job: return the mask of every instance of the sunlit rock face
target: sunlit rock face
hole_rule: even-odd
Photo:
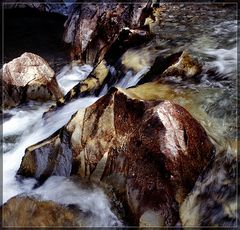
[[[141,216],[149,210],[155,210],[154,215],[160,218],[157,222],[164,223],[164,225],[174,225],[178,220],[178,207],[192,188],[197,178],[212,156],[213,152],[213,146],[202,127],[184,108],[169,101],[145,101],[133,98],[119,89],[113,88],[107,95],[101,98],[94,104],[84,110],[78,111],[67,125],[61,130],[59,134],[28,148],[22,161],[18,174],[26,176],[40,177],[38,171],[45,172],[45,177],[52,175],[65,175],[65,171],[45,171],[47,164],[37,165],[39,158],[47,158],[49,146],[53,147],[52,152],[63,152],[67,150],[72,157],[72,166],[68,164],[73,174],[95,181],[102,182],[112,186],[125,202],[134,222],[138,224]],[[58,160],[54,161],[47,159],[56,169],[58,164]]]
[[[162,75],[163,77],[170,76],[179,76],[187,78],[195,77],[196,75],[201,73],[202,69],[202,67],[195,58],[194,60],[189,53],[185,50],[186,51],[183,51],[181,55],[177,61],[166,69],[163,73]]]
[[[77,219],[77,215],[75,210],[68,208],[62,205],[56,203],[52,201],[40,201],[33,197],[16,196],[12,198],[6,203],[1,207],[2,219],[1,217],[2,222],[2,226],[7,227],[53,227],[60,226],[58,227],[71,226],[78,226]]]
[[[180,208],[180,216],[182,224],[186,228],[190,227],[201,226],[211,226],[220,227],[222,226],[232,228],[237,226],[237,219],[239,218],[240,212],[237,203],[238,198],[237,193],[237,186],[236,182],[238,178],[237,177],[237,164],[240,164],[237,160],[237,156],[228,150],[228,151],[221,151],[202,174],[197,181],[192,191],[185,200],[182,204]]]
[[[16,58],[9,62],[3,65],[2,78],[4,87],[3,104],[4,107],[9,107],[8,101],[13,100],[17,103],[20,103],[29,100],[36,100],[45,101],[50,99],[59,98],[62,94],[59,89],[57,83],[55,79],[55,73],[44,59],[37,55],[30,53],[23,53],[20,57]],[[11,87],[13,87],[13,90],[19,92],[15,94],[11,91]],[[8,98],[10,97],[17,97],[15,98]]]
[[[170,77],[176,77],[181,79],[182,80],[190,79],[193,78],[197,78],[202,71],[202,66],[198,61],[198,60],[193,58],[191,54],[186,50],[176,49],[176,51],[172,53],[162,54],[156,57],[156,58],[153,64],[150,69],[141,80],[139,83],[144,83],[152,81],[156,81],[161,82],[167,81]]]
[[[148,14],[144,13],[144,9],[147,5],[147,3],[137,3],[131,4],[112,2],[110,4],[101,2],[101,4],[95,3],[91,3],[75,5],[74,9],[68,18],[65,24],[64,42],[72,44],[72,59],[78,59],[84,63],[90,64],[92,65],[98,63],[104,56],[111,45],[118,37],[120,31],[126,27],[133,29],[138,27],[144,23],[145,19]]]

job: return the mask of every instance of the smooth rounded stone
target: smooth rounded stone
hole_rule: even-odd
[[[182,203],[186,196],[193,187],[196,180],[213,155],[214,148],[202,126],[182,107],[169,101],[146,101],[131,97],[127,90],[123,90],[119,88],[112,88],[108,93],[92,105],[76,113],[65,127],[60,130],[62,139],[68,139],[69,152],[73,157],[71,173],[83,178],[87,178],[95,182],[108,184],[112,186],[125,205],[133,224],[138,224],[142,214],[148,210],[156,210],[164,221],[164,225],[171,226],[176,224],[179,218],[178,213],[178,205]],[[40,153],[39,157],[43,158],[48,146],[52,146],[51,152],[59,152],[59,146],[53,143],[60,137],[56,134],[34,146],[29,147],[19,169],[23,176],[27,176],[22,169],[24,165],[31,164],[30,159]],[[37,167],[33,167],[32,175],[35,176]],[[53,172],[49,171],[45,176],[51,176]],[[53,161],[53,168],[59,162]]]
[[[76,210],[68,208],[65,206],[56,203],[52,201],[40,201],[33,197],[21,196],[16,196],[7,201],[0,209],[1,211],[2,217],[1,219],[3,227],[9,227],[13,228],[17,227],[21,228],[22,227],[50,227],[79,226],[78,222],[78,218]]]
[[[50,67],[46,61],[37,55],[30,53],[26,52],[19,57],[14,59],[8,63],[3,65],[3,80],[7,83],[12,85],[21,86],[25,86],[28,84],[32,85],[35,82],[39,82],[43,84],[46,84],[51,81],[54,76],[54,72]]]
[[[180,216],[183,228],[207,226],[212,227],[227,227],[231,229],[237,226],[237,221],[240,216],[240,210],[237,204],[238,197],[237,194],[237,186],[236,181],[240,179],[237,175],[237,166],[239,163],[237,159],[237,155],[228,150],[219,152],[204,172],[200,176],[191,192],[180,207]]]
[[[55,77],[55,73],[44,59],[37,55],[30,53],[23,53],[20,57],[16,58],[9,62],[3,65],[2,77],[4,89],[3,102],[3,107],[9,107],[14,104],[19,104],[28,100],[38,100],[45,101],[51,99],[56,99],[61,98],[62,94],[57,84]],[[11,103],[12,100],[16,103]]]

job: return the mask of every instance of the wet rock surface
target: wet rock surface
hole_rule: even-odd
[[[191,78],[196,76],[201,73],[202,69],[202,66],[197,62],[199,61],[195,60],[189,55],[187,51],[183,51],[181,55],[177,61],[166,69],[163,73],[161,77],[174,76],[176,76],[184,78]]]
[[[82,4],[77,4],[65,24],[64,42],[72,44],[72,59],[79,59],[81,62],[94,65],[100,61],[101,61],[111,45],[118,37],[123,28],[128,27],[132,29],[139,27],[143,24],[147,14],[144,15],[143,10],[148,7],[146,3],[122,4],[115,2],[111,2],[111,4],[102,2],[101,4],[96,3]]]
[[[51,68],[46,61],[39,56],[31,53],[24,53],[19,57],[3,65],[2,76],[3,86],[3,107],[10,107],[14,105],[19,104],[28,100],[36,100],[45,101],[56,98],[60,98],[62,94],[58,87],[55,77],[55,73]]]
[[[237,205],[237,186],[236,181],[239,179],[237,175],[237,166],[239,162],[234,154],[229,150],[220,152],[211,162],[208,167],[201,175],[197,181],[193,189],[181,206],[180,209],[180,216],[182,224],[185,227],[201,226],[232,227],[237,226],[237,220],[240,214]]]
[[[235,94],[236,85],[234,68],[229,63],[234,66],[235,60],[232,54],[236,52],[235,41],[237,23],[234,4],[215,4],[161,3],[159,8],[153,8],[153,16],[138,18],[139,23],[136,27],[143,25],[143,18],[151,34],[155,36],[147,46],[153,52],[160,50],[161,55],[154,61],[153,54],[149,62],[131,65],[128,60],[133,59],[125,49],[132,47],[139,48],[141,38],[147,38],[143,35],[131,40],[133,34],[142,34],[143,30],[120,29],[124,26],[130,26],[132,18],[127,15],[128,22],[122,21],[121,17],[133,10],[116,3],[116,10],[104,4],[101,10],[92,3],[86,6],[77,6],[66,23],[65,41],[72,44],[72,59],[79,59],[83,63],[92,63],[97,64],[90,76],[72,89],[65,97],[58,100],[57,105],[62,106],[74,99],[91,94],[98,95],[105,85],[110,86],[115,84],[120,75],[112,75],[113,65],[117,73],[129,68],[136,72],[148,63],[150,70],[139,83],[151,82],[129,90],[113,89],[104,97],[88,108],[77,112],[67,125],[47,139],[27,149],[18,173],[24,177],[35,177],[41,182],[53,175],[74,175],[112,187],[112,193],[116,193],[115,201],[124,205],[129,225],[138,225],[142,227],[180,225],[180,219],[183,227],[204,226],[221,226],[232,227],[236,225],[237,214],[236,197],[236,177],[237,159],[231,153],[223,152],[214,156],[214,148],[203,128],[193,117],[210,130],[206,130],[215,144],[225,146],[225,136],[235,138],[236,130],[234,101],[229,102]],[[21,95],[17,88],[7,89],[5,95]],[[114,30],[110,30],[118,21],[120,25]],[[9,104],[17,104],[15,100],[9,100]],[[225,124],[226,119],[232,120],[229,124]],[[118,59],[122,66],[118,69]],[[193,60],[197,55],[199,62]],[[216,130],[213,122],[219,126]],[[106,11],[100,16],[102,9]],[[184,108],[174,103],[180,103]],[[104,34],[104,30],[110,33]]]
[[[51,112],[80,97],[91,95],[99,96],[102,92],[105,87],[109,88],[114,85],[122,79],[123,79],[125,75],[122,71],[124,64],[119,64],[119,58],[124,54],[127,49],[139,47],[139,46],[144,44],[151,39],[151,35],[146,32],[139,30],[133,30],[125,29],[121,31],[121,32],[115,42],[114,41],[104,55],[104,59],[97,64],[86,78],[87,79],[82,80],[69,91],[65,96],[61,98],[57,101],[55,106],[53,106],[46,112],[44,116],[48,116]],[[111,64],[112,66],[117,65],[113,75],[111,68]],[[124,57],[121,62],[128,61]],[[134,62],[133,67],[138,65]]]
[[[68,139],[69,143],[64,149],[71,149],[73,157],[72,174],[95,181],[106,183],[114,187],[118,194],[125,202],[130,215],[132,215],[132,221],[137,224],[142,214],[148,210],[157,210],[157,216],[161,216],[163,222],[167,225],[175,225],[178,219],[178,207],[192,188],[195,181],[213,154],[213,147],[201,125],[183,108],[168,101],[144,101],[132,98],[117,89],[112,89],[108,94],[100,99],[94,104],[85,110],[79,111],[63,129],[69,134],[63,136]],[[36,159],[36,153],[41,152],[43,158],[45,151],[49,145],[54,146],[56,136],[27,149],[19,170],[23,176],[36,176],[37,167],[31,164],[31,158]],[[31,173],[23,172],[24,165],[31,165]],[[53,151],[59,151],[57,146]],[[50,176],[52,172],[44,176]],[[65,172],[61,171],[59,175]]]
[[[66,176],[70,176],[71,171],[72,167],[72,153],[70,147],[69,141],[68,134],[60,133],[56,136],[49,140],[48,144],[44,143],[44,147],[42,148],[40,143],[38,146],[34,146],[34,150],[28,149],[26,152],[25,158],[29,160],[23,162],[22,167],[18,170],[18,174],[37,178],[40,182],[45,180],[50,176],[48,175],[52,175],[59,176],[57,175]]]
[[[18,228],[25,227],[54,227],[79,226],[77,219],[77,214],[75,210],[62,205],[56,203],[52,201],[40,201],[33,197],[21,196],[17,196],[12,198],[6,203],[1,207],[1,211],[2,217],[1,219],[3,227],[9,227],[13,228],[20,227]]]

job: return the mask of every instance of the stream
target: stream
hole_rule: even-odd
[[[236,154],[236,137],[238,139],[236,114],[237,104],[237,21],[233,17],[226,20],[219,15],[218,20],[213,20],[206,31],[202,33],[203,28],[198,23],[194,28],[194,36],[188,31],[184,45],[192,55],[198,59],[203,65],[203,71],[197,82],[173,77],[164,80],[154,89],[148,88],[150,82],[142,86],[142,92],[146,92],[146,97],[158,94],[160,98],[173,101],[185,107],[204,127],[211,138],[217,145],[231,148]],[[108,197],[100,187],[96,185],[87,186],[83,183],[67,178],[56,176],[50,177],[42,186],[35,188],[36,179],[20,179],[15,176],[26,148],[48,137],[67,123],[75,112],[92,104],[108,92],[108,86],[104,85],[99,97],[91,96],[80,98],[66,105],[46,119],[41,118],[43,114],[54,102],[41,103],[33,101],[9,110],[5,110],[3,116],[3,203],[15,195],[23,193],[33,195],[43,200],[52,200],[62,204],[75,204],[84,211],[93,214],[84,221],[90,226],[120,226],[124,223],[113,213]],[[85,79],[92,70],[93,66],[69,63],[58,72],[57,79],[60,87],[65,94],[81,80]],[[127,88],[135,86],[150,67],[149,61],[145,60],[137,71],[130,68],[124,70],[125,77],[114,85],[118,87]],[[128,55],[134,54],[140,58],[143,52],[149,52],[144,56],[153,59],[163,50],[172,48],[173,44],[165,38],[160,38],[155,41],[151,41],[147,47],[161,47],[161,49],[153,52],[151,48],[146,51],[146,47],[141,47],[137,50],[133,49],[128,50]],[[109,66],[110,71],[115,72],[114,67]]]

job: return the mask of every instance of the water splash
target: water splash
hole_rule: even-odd
[[[97,227],[101,227],[122,226],[122,223],[118,219],[112,212],[110,208],[110,204],[107,198],[102,189],[93,184],[90,184],[90,182],[82,182],[77,178],[74,179],[57,176],[52,176],[40,187],[32,191],[30,194],[36,196],[41,200],[51,200],[64,205],[73,205],[77,207],[80,211],[80,226]]]
[[[81,81],[87,78],[87,77],[93,69],[94,68],[89,65],[87,65],[79,66],[73,63],[63,67],[56,77],[58,84],[60,88],[64,94],[65,95],[76,85]]]
[[[44,111],[48,107],[49,103],[44,104],[39,107],[39,102],[34,106],[33,101],[30,105],[32,106],[26,106],[20,107],[11,111],[12,117],[3,123],[4,137],[5,138],[11,137],[14,131],[18,131],[18,141],[14,145],[8,146],[7,152],[3,156],[3,181],[2,181],[4,190],[3,191],[3,202],[7,201],[11,197],[27,190],[29,191],[29,186],[36,181],[34,180],[30,180],[20,185],[19,184],[15,177],[17,170],[19,167],[26,148],[42,140],[47,138],[56,131],[63,126],[70,120],[72,115],[79,109],[83,109],[95,102],[99,98],[95,97],[85,97],[87,98],[82,98],[69,104],[56,112],[46,120],[41,119]],[[11,130],[7,131],[8,127],[15,127],[15,130]],[[30,121],[29,123],[26,121]],[[29,184],[28,182],[32,182]]]

